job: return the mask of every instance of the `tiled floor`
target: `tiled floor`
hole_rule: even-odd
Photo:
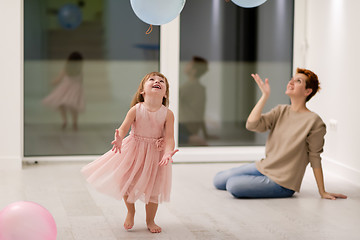
[[[215,190],[212,185],[212,178],[217,171],[239,165],[234,163],[228,164],[173,164],[173,179],[172,198],[170,203],[160,205],[157,216],[157,223],[163,228],[163,232],[159,234],[151,234],[146,230],[144,204],[137,201],[137,210],[134,229],[126,232],[122,227],[126,211],[123,202],[112,199],[97,192],[84,181],[79,171],[85,162],[40,163],[36,165],[26,164],[21,172],[0,171],[0,205],[0,209],[13,202],[23,200],[36,202],[47,208],[55,218],[58,230],[58,240],[105,240],[128,239],[231,239],[293,239],[297,240],[340,239],[359,239],[360,233],[360,186],[348,182],[334,175],[325,174],[327,191],[344,193],[350,197],[346,200],[340,200],[332,201],[319,198],[315,182],[310,169],[306,173],[301,193],[289,199],[261,199],[257,200],[243,199],[235,199],[226,192]]]

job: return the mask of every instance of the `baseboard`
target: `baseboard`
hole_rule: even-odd
[[[180,151],[174,156],[174,162],[180,163],[205,162],[243,162],[254,161],[259,160],[265,156],[265,149],[262,145],[258,147],[210,147],[212,148],[206,147],[193,147],[179,148]]]
[[[332,159],[327,157],[322,157],[322,164],[324,169],[328,172],[344,179],[356,185],[360,186],[360,171],[356,169],[350,167]]]
[[[3,170],[21,170],[22,166],[22,160],[20,158],[12,157],[0,157],[0,171]]]
[[[174,163],[203,163],[242,162],[246,162],[259,160],[264,157],[265,153],[265,149],[262,145],[258,147],[210,147],[212,148],[204,147],[194,147],[178,148],[181,150],[174,157]],[[26,162],[65,162],[92,161],[101,156],[99,155],[97,156],[62,156],[28,157],[24,157],[23,161]]]

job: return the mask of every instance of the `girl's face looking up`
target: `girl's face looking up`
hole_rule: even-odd
[[[156,94],[161,95],[161,97],[164,97],[166,94],[166,86],[165,79],[162,78],[162,77],[155,75],[151,76],[146,80],[146,81],[144,85],[144,93],[149,95]]]

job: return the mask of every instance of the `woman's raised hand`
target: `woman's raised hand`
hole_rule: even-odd
[[[120,130],[116,129],[114,139],[111,143],[113,145],[112,150],[113,152],[114,150],[116,154],[118,152],[121,153],[122,140],[120,136],[119,131]]]
[[[173,162],[172,157],[175,153],[179,151],[180,150],[176,149],[171,152],[165,153],[160,162],[159,161],[159,166],[167,165],[170,161],[171,163]]]
[[[264,83],[258,74],[251,74],[251,75],[254,79],[259,87],[264,97],[269,97],[270,95],[270,91],[271,93],[269,82],[267,77],[265,80],[265,82]]]

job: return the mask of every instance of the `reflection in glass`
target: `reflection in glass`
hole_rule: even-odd
[[[62,129],[65,130],[67,126],[68,114],[71,114],[72,124],[73,130],[77,131],[78,127],[77,123],[78,119],[78,115],[80,111],[84,110],[85,104],[84,99],[83,84],[82,62],[83,58],[80,52],[72,52],[69,56],[65,65],[64,69],[60,72],[58,77],[54,79],[53,84],[57,86],[43,101],[44,105],[51,107],[60,111],[62,120]]]
[[[207,144],[207,139],[212,138],[208,133],[204,118],[206,99],[206,86],[201,83],[200,79],[208,70],[208,63],[206,59],[198,56],[193,56],[192,60],[185,65],[184,72],[186,78],[185,82],[180,86],[179,93],[179,141],[181,145],[189,144],[187,145],[206,146]]]
[[[25,0],[24,5],[24,156],[99,155],[110,148],[114,130],[122,121],[130,106],[131,99],[138,86],[138,82],[146,73],[159,70],[159,27],[154,27],[150,35],[145,34],[148,26],[136,17],[130,6],[130,1],[106,0],[93,1],[43,0]],[[70,4],[75,5],[77,9],[81,11],[81,22],[70,27],[59,20],[59,11]],[[76,66],[67,60],[70,54],[75,51],[83,56],[78,74],[65,73],[68,65]],[[73,103],[69,105],[70,97]]]
[[[195,1],[187,1],[180,18],[180,60],[179,121],[179,146],[248,146],[261,145],[265,143],[266,135],[250,132],[245,129],[246,119],[261,94],[250,74],[258,73],[263,77],[269,78],[272,90],[272,94],[265,107],[264,111],[269,111],[271,106],[290,102],[284,93],[286,84],[292,75],[292,53],[293,13],[294,1],[271,0],[256,8],[242,8],[230,2],[214,0],[199,0]],[[185,90],[189,83],[189,75],[187,70],[194,56],[200,56],[207,61],[208,69],[198,80],[197,84],[190,90]],[[197,113],[192,115],[197,123],[194,132],[184,127],[187,121],[194,121],[183,107],[188,105],[198,109]],[[184,97],[184,91],[192,93]],[[202,123],[205,127],[200,127],[200,119],[203,119]],[[205,97],[205,101],[199,100]]]

